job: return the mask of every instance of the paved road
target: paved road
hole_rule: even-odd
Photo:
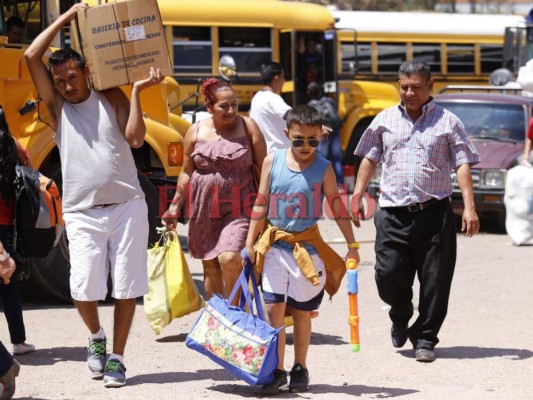
[[[514,247],[506,235],[485,232],[472,239],[458,235],[459,255],[448,317],[440,333],[441,344],[436,349],[437,361],[429,365],[413,361],[413,351],[407,347],[397,351],[390,343],[387,309],[378,297],[373,278],[373,221],[368,221],[356,233],[362,244],[360,281],[361,353],[350,353],[347,319],[348,309],[345,284],[331,302],[325,300],[315,321],[308,365],[312,382],[311,392],[299,394],[282,393],[278,398],[327,399],[380,398],[468,400],[507,399],[533,399],[533,319],[531,310],[533,305],[533,247]],[[186,348],[184,338],[198,314],[191,315],[175,321],[157,337],[151,332],[144,318],[142,306],[138,307],[126,355],[128,386],[118,389],[105,389],[100,381],[90,381],[85,368],[86,333],[76,311],[70,306],[28,304],[25,316],[28,340],[36,344],[39,350],[35,353],[17,358],[22,365],[16,398],[49,400],[62,399],[237,399],[257,397],[257,389],[237,380],[206,358]],[[319,222],[324,235],[340,253],[346,246],[340,243],[341,235],[333,221],[325,220]],[[112,306],[104,305],[101,313],[104,328],[110,333],[112,328]],[[201,286],[201,264],[188,258],[195,280]],[[0,327],[0,336],[5,343],[8,337],[5,322]],[[291,345],[286,366],[291,366],[293,350]],[[185,234],[186,228],[180,227],[180,233]],[[287,338],[292,342],[292,329]]]

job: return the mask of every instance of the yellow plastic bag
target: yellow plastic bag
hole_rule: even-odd
[[[198,310],[205,305],[204,300],[198,291],[194,283],[179,242],[175,234],[171,236],[166,234],[162,245],[156,243],[148,252],[148,267],[149,293],[144,296],[144,310],[151,329],[157,334],[175,318],[181,317]]]

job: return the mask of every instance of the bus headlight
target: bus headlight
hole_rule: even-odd
[[[483,173],[483,177],[481,181],[482,186],[489,188],[498,188],[503,189],[505,188],[506,170],[484,170]]]

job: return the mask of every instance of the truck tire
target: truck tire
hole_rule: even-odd
[[[72,302],[69,283],[70,269],[68,243],[67,237],[64,231],[57,246],[53,248],[46,257],[38,258],[27,258],[25,261],[28,265],[30,272],[29,280],[23,284],[25,290],[29,290],[33,291],[37,289],[44,295],[53,299],[63,302]],[[159,238],[155,228],[160,224],[157,190],[147,177],[140,173],[138,175],[141,187],[146,196],[150,229],[147,247],[152,243],[155,243]],[[62,185],[61,170],[59,165],[58,165],[43,173],[55,181],[60,191],[62,191]]]
[[[499,212],[498,213],[496,217],[496,230],[500,233],[506,234],[507,233],[506,226],[506,211],[504,210]]]
[[[47,256],[40,258],[27,258],[25,261],[28,265],[30,273],[28,281],[23,283],[24,290],[36,291],[39,295],[63,302],[72,302],[69,283],[70,267],[69,258],[68,241],[64,230],[57,246],[52,249]],[[59,164],[56,164],[49,169],[43,172],[43,174],[54,180],[60,191],[62,191],[62,184],[61,169]]]

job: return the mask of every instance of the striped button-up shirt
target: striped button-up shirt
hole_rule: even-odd
[[[480,162],[479,155],[466,134],[463,124],[454,114],[439,106],[431,99],[423,108],[423,112],[416,122],[412,120],[402,105],[391,107],[378,114],[365,132],[356,149],[355,155],[382,163],[382,172],[380,184],[381,193],[379,203],[381,207],[396,207],[425,202],[433,198],[442,199],[451,195],[453,189],[451,178],[452,170],[466,163],[474,165]]]

